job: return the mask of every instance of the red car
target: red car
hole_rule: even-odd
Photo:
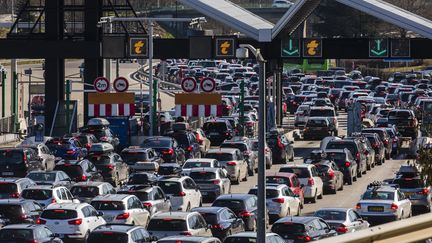
[[[300,181],[298,180],[297,175],[293,173],[279,172],[275,172],[274,174],[270,174],[268,173],[266,177],[266,183],[275,184],[283,184],[287,185],[291,189],[294,194],[298,196],[301,202],[301,208],[303,208],[304,202],[304,188],[303,190],[304,185],[301,185]]]

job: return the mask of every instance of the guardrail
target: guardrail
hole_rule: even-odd
[[[14,116],[10,116],[8,117],[0,118],[0,135],[2,134],[6,134],[15,133],[14,128],[15,117]]]
[[[373,227],[363,230],[338,236],[322,240],[316,241],[318,243],[329,243],[327,242],[336,243],[391,243],[416,242],[432,239],[432,213],[425,214],[402,220]]]

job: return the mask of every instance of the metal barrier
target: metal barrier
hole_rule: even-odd
[[[15,123],[15,118],[14,116],[10,116],[8,117],[0,118],[0,135],[2,134],[6,134],[15,133],[14,127],[15,127],[14,121]]]
[[[326,242],[337,243],[396,243],[413,242],[424,241],[432,238],[432,212],[407,219],[377,226],[367,229],[334,237],[322,240],[316,241],[318,243],[324,243]]]

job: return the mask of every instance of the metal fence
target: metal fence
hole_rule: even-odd
[[[8,117],[0,118],[0,135],[10,133],[14,133],[14,126],[15,118],[14,116],[10,116]]]

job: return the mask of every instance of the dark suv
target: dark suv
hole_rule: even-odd
[[[269,132],[267,136],[267,143],[272,152],[272,155],[273,163],[279,162],[280,163],[286,163],[289,161],[294,161],[294,156],[293,141],[289,141],[287,137],[284,133],[283,130],[274,129]]]
[[[242,152],[244,157],[248,164],[248,172],[249,176],[253,176],[255,171],[256,172],[257,172],[258,160],[257,156],[258,156],[252,149],[252,144],[249,138],[243,137],[237,137],[233,139],[224,142],[219,146],[222,148],[233,148],[238,149]]]
[[[169,135],[167,136],[174,138],[182,149],[185,151],[185,156],[186,160],[188,159],[197,158],[201,157],[201,153],[200,146],[193,132],[187,131],[176,131],[172,133],[167,134]]]
[[[357,177],[357,163],[351,153],[348,149],[330,149],[325,151],[327,156],[327,159],[333,160],[338,166],[341,172],[343,173],[344,177],[344,183],[347,183],[348,185],[352,185],[353,181],[356,181]]]
[[[367,166],[367,158],[365,154],[359,141],[355,138],[344,138],[346,139],[338,140],[334,140],[330,141],[327,145],[326,150],[333,149],[340,149],[338,150],[348,149],[354,157],[358,166],[357,169],[357,177],[362,177],[362,174],[366,174]]]
[[[41,205],[36,202],[32,200],[18,199],[0,199],[0,217],[8,224],[20,224],[27,223],[34,224],[39,217],[43,209]]]
[[[417,132],[418,122],[413,111],[412,110],[404,109],[397,109],[389,112],[388,117],[388,123],[391,124],[395,125],[400,133],[401,133],[403,137],[410,137],[413,139],[417,138]]]
[[[212,146],[219,146],[224,140],[231,139],[234,135],[234,128],[233,128],[228,120],[224,119],[223,120],[219,119],[220,120],[210,120],[204,123],[203,128],[203,130],[210,141]]]
[[[185,151],[181,148],[176,140],[170,137],[157,136],[146,138],[143,142],[140,147],[145,148],[151,148],[158,152],[165,163],[174,163],[183,164],[185,160]]]
[[[62,160],[57,163],[54,169],[54,170],[58,170],[63,171],[73,180],[76,182],[87,181],[103,181],[103,178],[93,163],[86,159],[82,160]]]
[[[385,128],[367,128],[362,130],[362,133],[376,133],[382,141],[385,148],[385,155],[386,159],[390,159],[392,152],[392,140],[387,131]]]
[[[127,181],[129,174],[129,169],[127,164],[123,162],[122,158],[116,153],[111,152],[105,153],[92,152],[87,158],[96,166],[97,170],[99,170],[103,177],[104,181],[111,183],[115,187],[116,187],[123,182]]]
[[[44,169],[42,163],[42,159],[37,155],[36,151],[30,148],[0,148],[0,176],[5,177],[25,177],[28,172],[36,170],[40,170]]]
[[[337,232],[330,227],[323,219],[316,217],[294,217],[291,216],[280,219],[273,224],[271,231],[275,233],[280,235],[287,242],[308,242],[335,236],[337,235]]]

